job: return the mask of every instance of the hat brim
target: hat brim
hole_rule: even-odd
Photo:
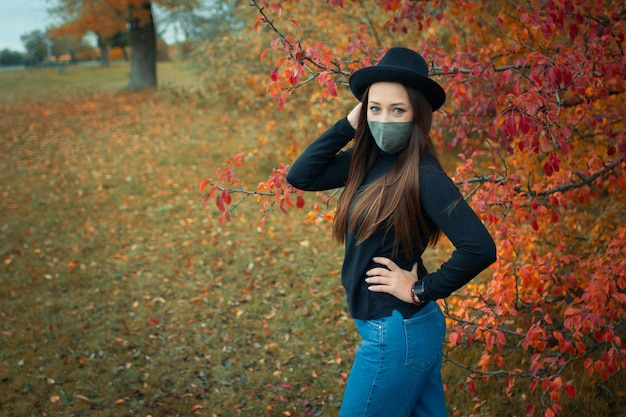
[[[417,72],[401,67],[385,65],[378,65],[360,69],[354,72],[349,80],[350,89],[356,98],[361,101],[363,95],[369,86],[374,83],[383,81],[400,83],[406,86],[412,87],[422,92],[431,104],[433,111],[437,110],[444,104],[446,97],[445,91],[438,83],[429,78],[424,76]]]

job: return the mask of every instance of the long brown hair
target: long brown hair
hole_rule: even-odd
[[[435,244],[439,237],[441,231],[436,227],[428,229],[422,213],[419,194],[419,165],[422,156],[430,152],[436,159],[434,147],[429,134],[432,123],[432,107],[423,94],[414,88],[406,87],[413,112],[413,127],[409,144],[405,149],[401,151],[396,162],[388,172],[357,194],[367,172],[375,162],[378,150],[367,123],[367,108],[369,88],[362,97],[363,107],[361,111],[356,132],[351,164],[346,186],[338,201],[333,230],[333,235],[338,242],[344,243],[347,230],[355,233],[359,244],[365,241],[384,223],[388,230],[393,226],[395,233],[393,251],[395,255],[401,245],[407,257],[413,257],[412,243],[416,240],[419,248],[423,250],[420,231],[429,236],[429,244]]]

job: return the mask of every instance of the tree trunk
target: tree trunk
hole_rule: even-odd
[[[100,63],[101,67],[106,67],[110,66],[109,53],[109,46],[105,39],[103,39],[98,33],[97,38],[98,46],[100,50],[101,55],[100,58]]]
[[[144,1],[141,6],[141,10],[135,11],[137,13],[131,13],[130,30],[131,62],[131,67],[129,88],[133,89],[148,88],[157,88],[156,59],[156,37],[155,30],[151,8],[151,1]]]

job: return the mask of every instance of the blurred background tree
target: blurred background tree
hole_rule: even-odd
[[[24,45],[27,55],[32,59],[38,62],[43,62],[47,55],[47,39],[45,33],[40,30],[36,30],[29,33],[24,34],[21,36],[21,40]]]

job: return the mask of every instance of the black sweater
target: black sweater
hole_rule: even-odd
[[[342,284],[346,291],[349,308],[352,316],[357,319],[369,320],[389,316],[396,309],[406,318],[411,316],[421,308],[388,294],[368,291],[365,279],[367,270],[380,265],[373,262],[372,257],[379,256],[390,258],[403,269],[410,270],[417,261],[419,278],[424,280],[424,299],[431,300],[445,298],[468,282],[496,260],[495,245],[490,235],[480,220],[462,197],[457,188],[432,155],[424,155],[421,160],[419,168],[420,202],[427,225],[437,225],[455,247],[453,254],[437,271],[428,273],[421,259],[422,251],[416,242],[413,249],[414,256],[409,259],[404,253],[401,246],[397,256],[392,256],[394,237],[393,231],[379,230],[362,244],[357,244],[356,237],[350,232],[346,235],[345,252],[342,274]],[[343,187],[347,179],[353,149],[341,150],[354,136],[354,130],[344,117],[310,145],[295,162],[290,169],[286,180],[294,187],[307,191],[319,191]],[[380,152],[378,158],[366,176],[362,186],[366,186],[388,171],[398,157]],[[429,239],[423,233],[420,237],[424,248]],[[454,201],[459,201],[451,212],[449,208]]]

